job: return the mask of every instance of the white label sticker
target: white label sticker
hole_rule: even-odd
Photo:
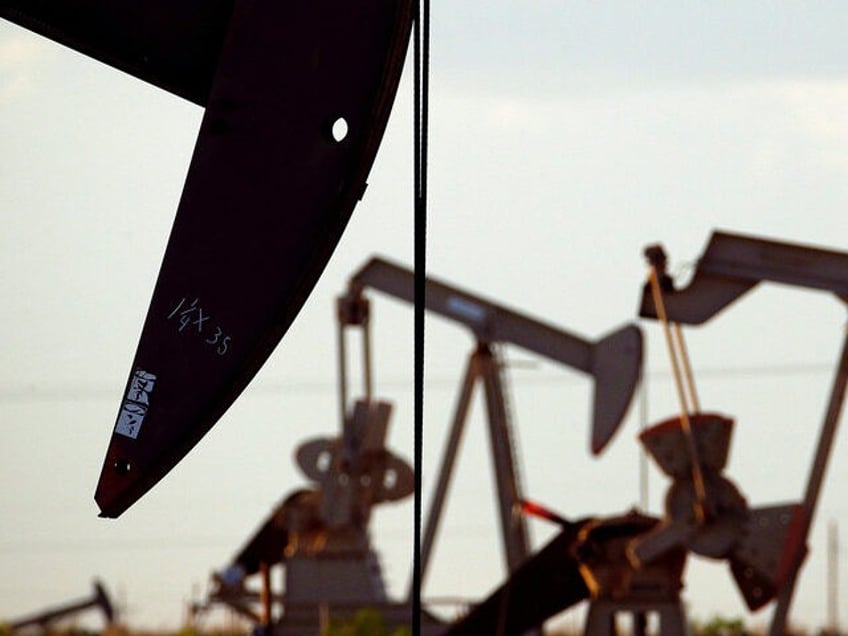
[[[115,430],[115,433],[136,439],[140,430],[146,411],[146,407],[130,402],[126,402],[123,406],[119,415]]]
[[[133,402],[146,405],[150,405],[149,398],[155,384],[156,376],[141,370],[137,370],[131,380],[126,399]]]
[[[136,439],[139,433],[150,402],[150,396],[155,384],[156,376],[140,369],[134,373],[130,382],[125,401],[119,414],[114,433]]]

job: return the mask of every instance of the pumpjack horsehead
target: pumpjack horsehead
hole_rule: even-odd
[[[242,0],[147,0],[143,3],[33,0],[0,0],[0,16],[201,106],[205,110],[172,229],[94,496],[104,517],[118,517],[168,473],[214,425],[256,374],[292,323],[326,265],[356,205],[361,198],[393,104],[410,36],[413,14],[411,0],[366,0],[332,4]]]

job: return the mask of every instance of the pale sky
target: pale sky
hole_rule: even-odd
[[[405,77],[364,199],[302,314],[253,384],[205,439],[168,477],[118,520],[98,520],[93,492],[200,123],[201,109],[5,22],[0,22],[0,345],[4,354],[0,372],[0,619],[87,595],[96,576],[125,601],[132,627],[178,626],[185,600],[206,585],[210,571],[225,565],[280,498],[307,483],[291,461],[299,442],[338,431],[334,300],[352,273],[374,253],[412,264],[412,78]],[[647,243],[664,242],[674,272],[688,273],[715,228],[848,251],[848,58],[843,51],[848,9],[843,3],[709,3],[471,2],[433,5],[428,265],[433,275],[591,339],[635,318]],[[785,502],[801,497],[845,325],[845,310],[832,296],[771,285],[756,290],[710,323],[687,331],[703,407],[737,417],[728,475],[755,505]],[[588,457],[589,381],[516,348],[508,348],[513,414],[521,445],[524,492],[569,516],[618,513],[639,502],[638,408],[634,408],[606,454]],[[476,404],[424,595],[481,598],[503,578],[481,404]],[[396,404],[389,438],[396,452],[412,458],[412,309],[375,295],[374,312],[376,394]],[[429,494],[471,338],[456,326],[434,317],[428,321],[424,493]],[[837,521],[843,545],[848,527],[846,431],[838,437],[791,616],[814,629],[826,618],[826,524]],[[393,595],[405,595],[411,558],[412,500],[375,512],[373,535]],[[745,613],[726,566],[691,559],[685,595],[694,618]],[[648,350],[649,423],[675,414],[676,406],[659,326],[643,322]],[[649,511],[659,514],[667,480],[651,471]],[[554,529],[533,521],[534,544],[545,542]],[[750,618],[755,625],[768,622],[768,608]]]

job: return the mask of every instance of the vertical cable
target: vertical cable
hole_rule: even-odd
[[[680,325],[679,323],[672,323],[672,331],[676,344],[676,348],[679,353],[689,397],[689,403],[694,413],[700,413],[700,405],[695,385],[694,378],[687,350]]]
[[[658,271],[656,265],[651,265],[649,272],[649,283],[656,312],[664,332],[680,405],[680,419],[692,466],[692,476],[696,499],[694,512],[696,520],[701,525],[706,519],[706,509],[707,501],[704,478],[697,447],[689,418],[689,412],[690,406],[687,402],[684,377],[680,367],[680,363],[670,322],[665,311]]]
[[[426,228],[428,127],[429,53],[429,0],[418,0],[415,5],[414,40],[414,288],[415,292],[414,315],[414,536],[414,549],[412,587],[412,636],[421,636],[421,551],[423,423],[424,335],[424,299],[426,280]]]

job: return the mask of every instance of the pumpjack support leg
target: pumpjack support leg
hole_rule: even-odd
[[[634,624],[634,633],[645,626],[640,624],[646,615],[653,613],[658,614],[660,621],[660,629],[659,633],[663,636],[689,636],[689,632],[682,603],[679,599],[657,602],[622,602],[603,599],[599,599],[591,602],[585,626],[584,635],[589,636],[611,636],[617,634],[615,621],[617,613],[632,613]]]

